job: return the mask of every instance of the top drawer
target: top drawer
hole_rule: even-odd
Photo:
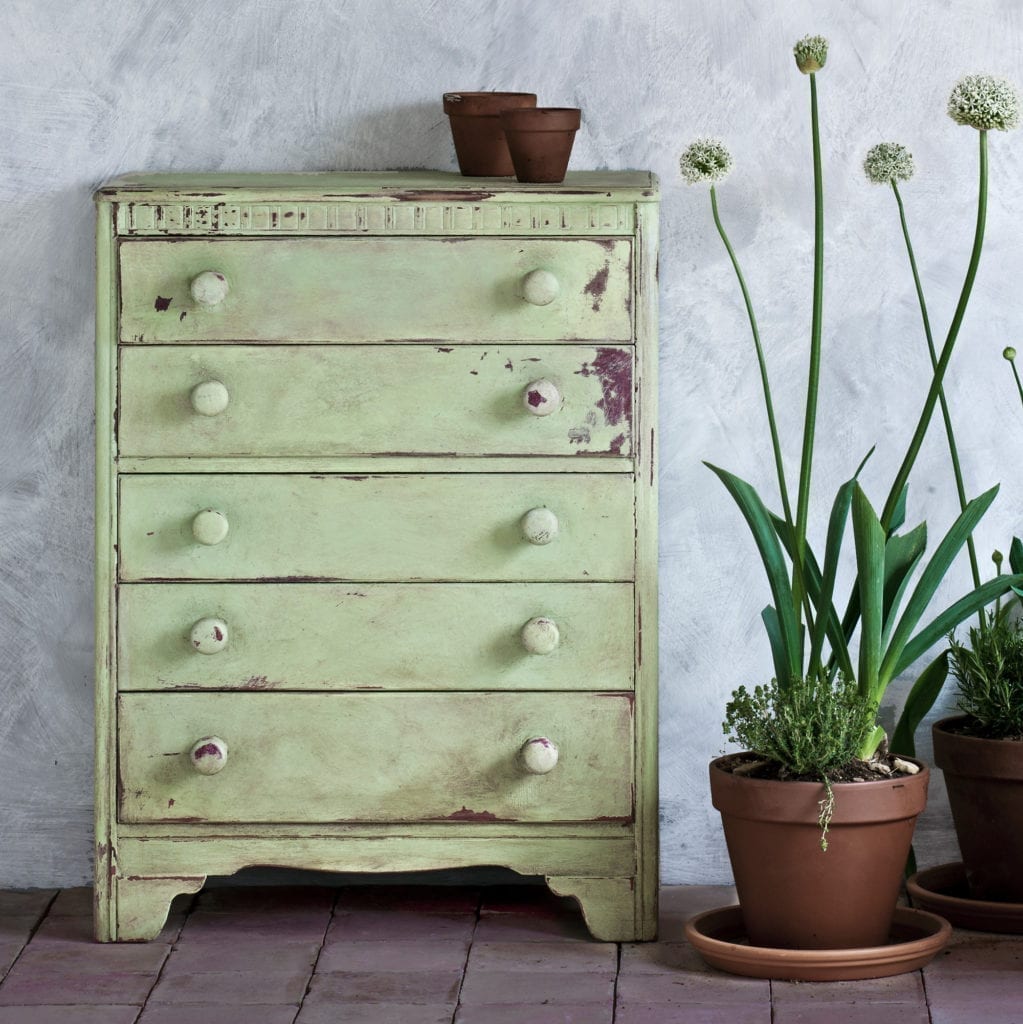
[[[121,342],[136,344],[207,341],[366,343],[399,340],[448,341],[631,341],[631,242],[623,239],[400,238],[129,240],[120,245]],[[192,284],[205,271],[219,275],[204,292]]]

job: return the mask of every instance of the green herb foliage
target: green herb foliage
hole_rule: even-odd
[[[990,613],[985,628],[970,628],[968,645],[952,638],[950,642],[950,658],[951,670],[958,684],[958,707],[980,725],[986,738],[1023,738],[1023,621],[1012,617],[1008,607]]]
[[[875,708],[872,701],[860,695],[856,682],[840,674],[831,680],[825,672],[815,676],[795,680],[784,688],[774,680],[767,686],[757,685],[751,692],[742,685],[736,690],[726,708],[726,721],[722,724],[729,740],[772,761],[780,763],[790,774],[826,780],[829,774],[854,762],[873,727]]]

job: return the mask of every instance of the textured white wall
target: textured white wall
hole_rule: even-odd
[[[467,0],[6,0],[0,12],[0,260],[0,843],[0,885],[74,884],[88,879],[91,847],[92,187],[125,170],[455,167],[440,95],[451,88],[536,90],[544,103],[584,108],[573,167],[650,168],[662,175],[662,759],[663,877],[668,882],[719,882],[728,876],[719,827],[707,798],[706,762],[722,748],[721,711],[733,685],[763,681],[771,666],[758,615],[768,593],[751,544],[728,496],[699,460],[721,463],[773,491],[758,386],[737,292],[712,226],[706,194],[678,182],[676,154],[695,134],[721,134],[737,156],[737,171],[720,191],[724,215],[748,273],[772,366],[793,479],[803,402],[812,232],[807,85],[789,56],[792,41],[810,31],[829,35],[833,52],[820,81],[827,202],[827,326],[813,528],[819,536],[831,495],[871,444],[880,447],[862,479],[881,502],[926,390],[927,361],[890,194],[865,182],[859,164],[873,141],[902,140],[917,156],[919,176],[904,190],[937,330],[947,327],[967,258],[974,216],[975,136],[943,115],[947,91],[960,73],[989,70],[1023,80],[1021,8],[1014,0],[772,0],[768,2]],[[1021,527],[1018,454],[1023,422],[1000,351],[1017,337],[1023,201],[1019,137],[996,135],[993,141],[989,243],[949,386],[971,494],[1001,479],[1004,490],[977,538],[985,554]],[[942,531],[956,511],[942,438],[933,430],[916,472],[909,513]],[[943,795],[937,786],[918,840],[922,863],[952,859],[955,852]],[[955,569],[956,587],[968,582],[965,563]]]

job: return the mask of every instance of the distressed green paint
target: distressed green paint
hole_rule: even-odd
[[[122,478],[120,508],[120,571],[122,580],[333,579],[359,581],[448,580],[457,581],[631,581],[634,572],[633,483],[630,477],[544,474],[475,474],[439,473],[427,475],[322,476],[282,475],[142,475]],[[547,507],[558,516],[559,534],[551,543],[538,547],[523,538],[521,518],[534,507]],[[195,542],[192,517],[209,508],[222,514],[230,525],[227,538],[214,546]]]
[[[654,940],[657,936],[659,868],[658,721],[658,507],[657,503],[658,443],[657,379],[658,363],[657,330],[658,291],[656,285],[658,261],[658,223],[656,206],[637,204],[636,268],[637,280],[635,335],[636,339],[635,416],[637,443],[636,465],[635,596],[635,675],[637,736],[635,770],[637,791],[636,838],[638,863],[631,906],[634,914],[633,933],[637,939]],[[603,905],[621,906],[605,890]],[[609,925],[606,933],[612,934],[615,926]]]
[[[185,689],[332,690],[632,690],[634,657],[633,588],[630,584],[321,584],[195,584],[129,584],[119,588],[118,680],[121,691]],[[526,622],[543,615],[557,623],[560,643],[549,655],[529,654],[520,635]],[[216,654],[196,654],[191,634],[194,623],[212,617],[220,619],[227,642]]]
[[[459,694],[146,694],[119,696],[120,818],[131,822],[184,820],[229,822],[334,821],[583,821],[613,818],[632,820],[632,702],[628,695],[463,693]],[[225,768],[215,775],[198,774],[187,756],[197,740],[207,735],[224,738],[229,749]],[[535,737],[547,737],[559,747],[559,762],[551,773],[539,777],[526,770],[519,755],[524,743]]]
[[[120,451],[127,456],[320,456],[388,453],[494,455],[629,455],[632,442],[627,397],[632,387],[632,352],[629,347],[358,346],[304,346],[299,348],[219,345],[124,348],[121,353]],[[222,383],[229,397],[222,412],[197,412],[193,402],[219,397],[202,392],[193,400],[194,389]],[[548,401],[531,385],[544,378],[555,384],[561,401]],[[551,415],[533,415],[531,411],[550,408]]]
[[[173,896],[255,863],[341,871],[413,871],[494,863],[546,878],[552,889],[578,899],[595,938],[653,939],[657,919],[656,642],[656,182],[644,172],[583,172],[551,186],[420,173],[132,176],[100,189],[97,246],[97,670],[96,935],[104,941],[155,937]],[[632,353],[631,404],[621,442],[601,415],[622,393],[581,366],[598,347]],[[515,752],[546,732],[558,748],[557,764],[545,775],[529,774]],[[203,777],[188,766],[196,740],[221,737],[228,753],[222,771]],[[523,541],[521,516],[543,506],[557,511],[557,537],[542,546]],[[195,513],[218,506],[230,528],[220,544],[198,544],[191,530]],[[514,403],[533,379],[564,403],[549,417]],[[513,369],[472,375],[468,363],[484,350],[501,351]],[[527,621],[547,616],[557,625],[531,641],[548,654],[527,654],[519,633]],[[226,253],[224,283],[192,280],[217,266],[192,259]],[[206,656],[180,648],[198,621]],[[289,692],[236,692],[234,685],[261,687],[263,674]],[[203,692],[139,692],[196,683]],[[376,391],[355,408],[359,383]],[[280,582],[294,576],[349,582]],[[591,440],[568,434],[585,423]],[[118,790],[118,746],[126,785]],[[175,289],[144,293],[166,279]]]
[[[630,341],[631,243],[627,240],[553,239],[548,240],[363,238],[353,239],[193,239],[169,245],[161,241],[131,241],[121,244],[121,341],[136,344],[221,341],[364,343],[398,341],[564,341],[588,339]],[[522,297],[524,278],[537,269],[547,270],[559,280],[559,297],[549,305],[537,306]],[[222,303],[203,307],[191,294],[192,280],[211,269],[225,277],[231,288]]]

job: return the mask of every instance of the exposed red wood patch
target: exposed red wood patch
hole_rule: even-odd
[[[613,426],[622,422],[631,423],[633,386],[631,354],[626,350],[614,348],[598,348],[596,358],[591,362],[585,362],[576,374],[586,377],[597,375],[603,396],[596,406],[602,410],[607,424]]]

